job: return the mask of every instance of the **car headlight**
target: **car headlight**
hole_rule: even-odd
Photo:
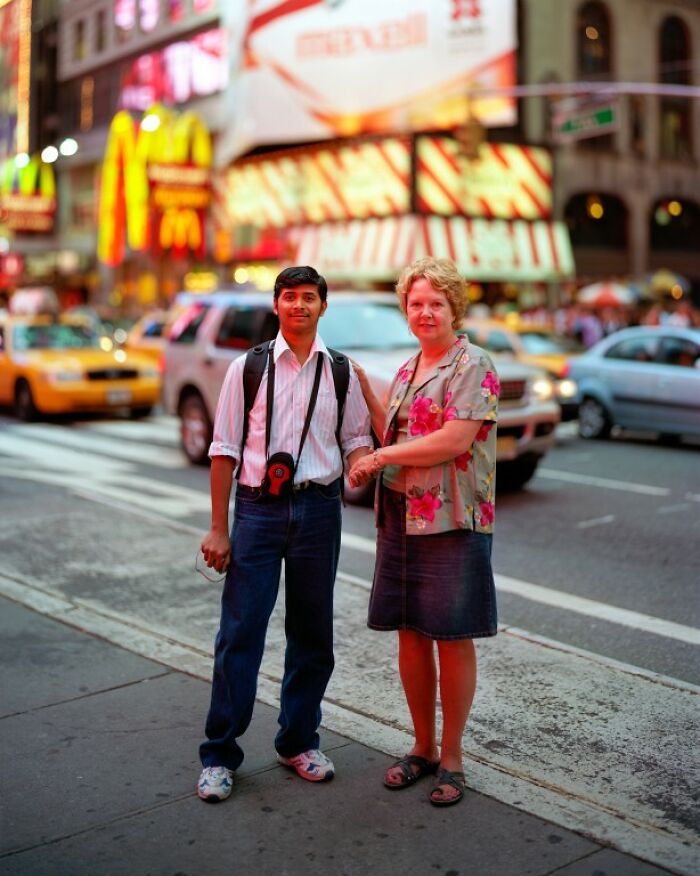
[[[546,377],[539,377],[532,382],[531,389],[534,396],[540,401],[547,401],[553,398],[554,392],[554,387],[552,381]]]
[[[578,389],[576,382],[573,380],[568,378],[559,381],[557,384],[557,396],[564,399],[570,399],[576,396]]]
[[[77,382],[83,380],[83,374],[79,371],[57,371],[48,373],[48,381],[54,383],[62,383]]]

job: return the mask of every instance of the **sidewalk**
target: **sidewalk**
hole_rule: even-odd
[[[0,599],[0,659],[5,670],[0,718],[3,793],[0,828],[0,872],[14,876],[102,876],[160,874],[187,876],[254,873],[278,876],[428,876],[657,876],[669,872],[608,848],[472,791],[458,807],[442,810],[429,806],[427,780],[400,794],[384,790],[380,777],[390,758],[356,741],[322,730],[322,746],[335,762],[337,774],[333,782],[313,786],[276,764],[272,743],[277,727],[275,710],[259,702],[244,744],[246,758],[235,779],[233,796],[222,805],[205,805],[196,796],[194,788],[199,769],[197,751],[209,697],[209,684],[131,653],[4,599]]]

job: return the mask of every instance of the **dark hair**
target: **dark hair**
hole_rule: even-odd
[[[318,273],[312,266],[293,266],[285,269],[276,277],[274,288],[274,300],[278,298],[282,290],[286,288],[293,288],[302,285],[312,285],[317,288],[321,300],[325,302],[327,297],[327,286],[325,278]]]

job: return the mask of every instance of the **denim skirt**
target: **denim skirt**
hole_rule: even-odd
[[[369,606],[368,627],[378,630],[411,630],[434,639],[449,640],[478,638],[497,635],[496,595],[491,563],[492,535],[465,530],[458,530],[426,535],[406,535],[406,495],[384,487],[380,491],[380,509],[375,572]]]

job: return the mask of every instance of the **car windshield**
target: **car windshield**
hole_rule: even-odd
[[[416,346],[416,340],[409,330],[404,316],[396,305],[390,303],[358,302],[335,305],[331,302],[319,325],[320,333],[325,343],[330,347],[345,351],[356,349],[386,350]]]
[[[527,353],[535,355],[558,354],[568,354],[581,352],[581,347],[573,340],[541,332],[521,332],[519,336]]]
[[[99,339],[96,333],[86,326],[62,323],[49,323],[51,324],[15,326],[13,333],[13,345],[16,350],[27,350],[50,349],[54,350],[84,348],[99,348]]]

